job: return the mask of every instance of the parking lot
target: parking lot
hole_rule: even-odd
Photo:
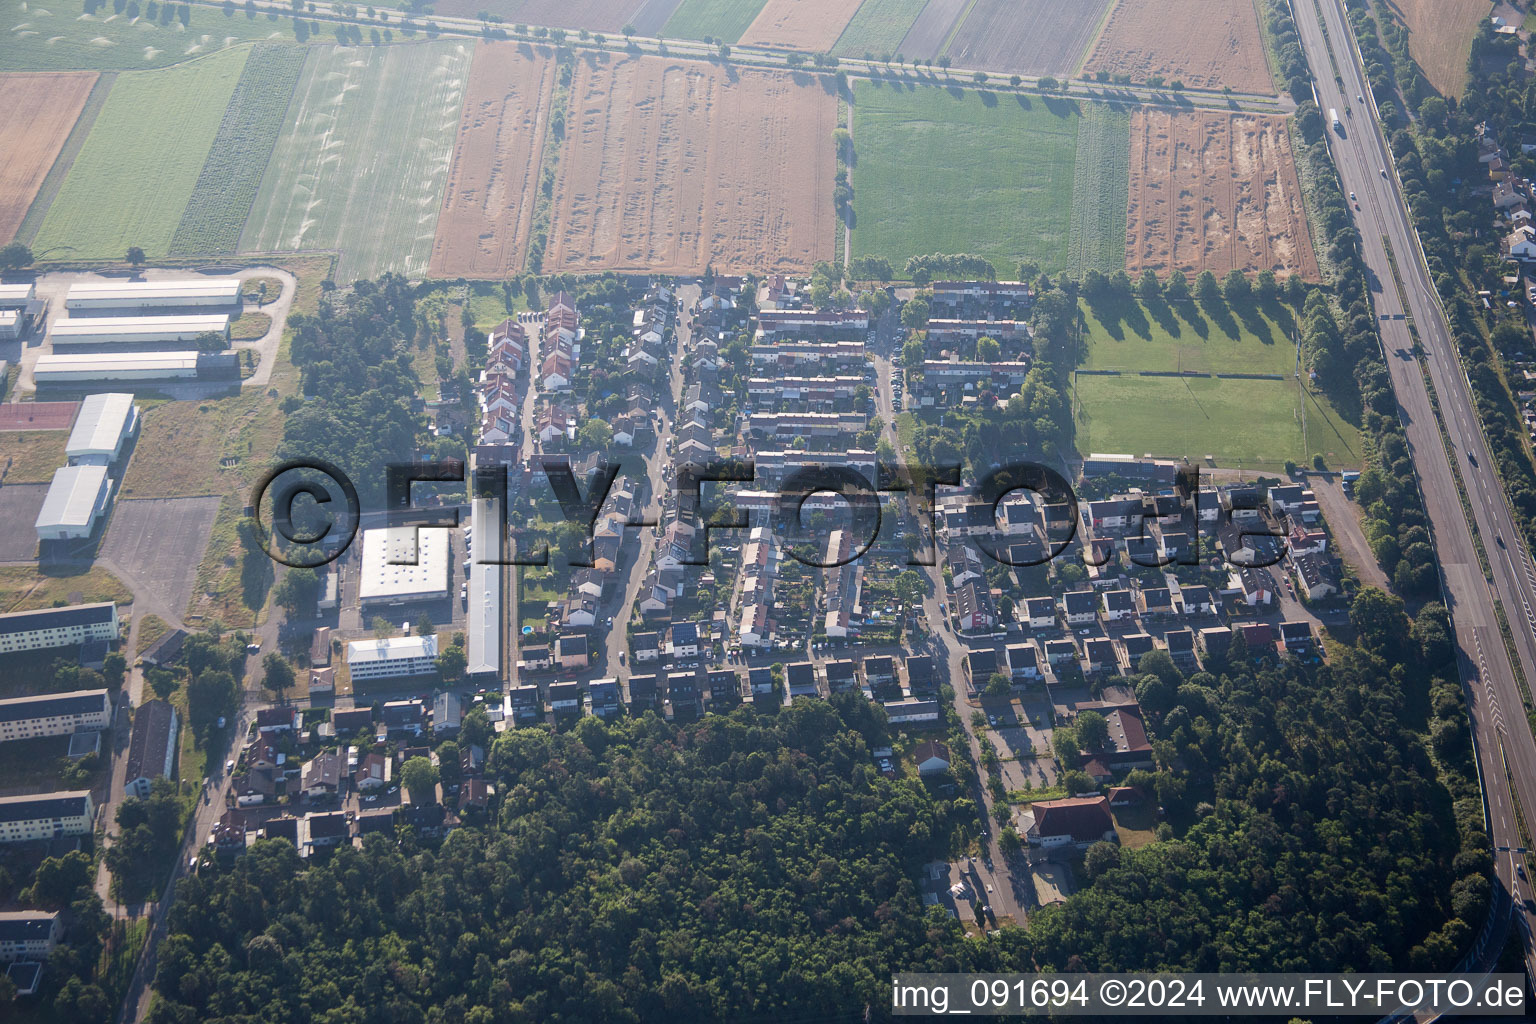
[[[158,499],[122,499],[117,502],[99,554],[121,570],[135,591],[150,594],[177,616],[184,614],[190,603],[197,574],[221,500],[216,496]]]
[[[0,531],[0,562],[30,561],[34,556],[37,548],[37,540],[33,525],[42,506],[48,490],[48,484],[11,484],[0,487],[0,523],[7,523],[7,528]]]

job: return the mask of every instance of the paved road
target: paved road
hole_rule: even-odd
[[[1389,368],[1431,522],[1447,598],[1455,622],[1462,673],[1497,853],[1494,928],[1501,933],[1510,894],[1514,894],[1529,974],[1536,976],[1530,928],[1519,900],[1530,893],[1530,884],[1516,877],[1515,856],[1506,850],[1519,845],[1510,785],[1504,769],[1506,757],[1516,794],[1527,814],[1536,813],[1536,746],[1522,710],[1522,700],[1498,625],[1496,601],[1506,610],[1525,677],[1536,680],[1536,579],[1505,502],[1447,326],[1415,236],[1387,145],[1374,118],[1368,88],[1340,0],[1322,0],[1320,7],[1344,88],[1335,81],[1316,5],[1293,3],[1298,28],[1316,79],[1322,109],[1356,107],[1342,134],[1330,132],[1329,142],[1346,188],[1359,198],[1356,214]],[[1404,314],[1416,323],[1474,521],[1469,525],[1460,503],[1462,490],[1443,445]],[[1488,966],[1497,955],[1497,941],[1487,941],[1469,957],[1472,966]],[[1483,574],[1474,545],[1474,531],[1480,535],[1492,568],[1492,581]],[[1393,278],[1386,245],[1390,244],[1403,280],[1401,297]]]

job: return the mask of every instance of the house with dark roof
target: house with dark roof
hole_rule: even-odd
[[[59,913],[34,910],[0,912],[0,962],[10,963],[18,961],[45,961],[64,933],[63,919]]]
[[[1279,643],[1283,653],[1293,656],[1307,656],[1315,653],[1316,643],[1310,623],[1304,620],[1282,622],[1279,626]]]
[[[1135,613],[1135,604],[1132,593],[1128,590],[1122,589],[1116,589],[1103,592],[1102,598],[1105,622],[1114,622],[1133,617]]]
[[[657,674],[634,674],[629,677],[627,685],[629,712],[637,716],[648,710],[657,710],[660,685]]]
[[[993,673],[997,672],[999,668],[998,656],[995,649],[989,647],[972,649],[967,653],[965,665],[967,673],[974,685],[979,687],[984,685]]]
[[[302,791],[310,800],[322,800],[334,798],[339,793],[343,768],[342,757],[336,751],[324,751],[317,755],[304,766],[301,785]]]
[[[1068,625],[1074,627],[1090,625],[1096,621],[1097,613],[1097,599],[1094,591],[1079,591],[1065,593],[1062,598],[1062,611]]]
[[[595,717],[605,719],[617,716],[622,707],[618,680],[613,678],[592,680],[588,685],[586,701],[586,713]]]
[[[1048,847],[1071,845],[1085,847],[1099,841],[1114,841],[1116,834],[1107,799],[1103,796],[1084,796],[1033,803],[1031,820],[1026,829],[1026,839],[1031,846]]]
[[[171,777],[178,745],[178,714],[173,706],[162,700],[149,700],[135,710],[126,766],[124,790],[128,796],[148,797],[155,779]]]
[[[511,688],[509,696],[512,715],[515,722],[525,724],[542,716],[543,705],[538,685],[525,684]]]
[[[1118,640],[1121,650],[1121,659],[1122,669],[1127,675],[1137,671],[1139,662],[1142,656],[1155,649],[1155,642],[1150,635],[1143,633],[1122,636]]]
[[[1020,683],[1041,678],[1038,649],[1032,641],[1008,645],[1005,652],[1010,677],[1014,683]]]
[[[788,700],[798,696],[821,697],[815,667],[810,661],[793,662],[785,666],[785,680]]]
[[[829,692],[834,693],[848,692],[857,688],[857,667],[854,661],[846,659],[836,659],[824,663],[823,670],[827,681]]]
[[[331,848],[349,840],[351,831],[346,812],[335,812],[306,815],[301,826],[300,833],[304,838],[300,848],[301,855],[307,855],[317,850]]]
[[[358,707],[350,709],[333,709],[331,719],[337,736],[350,736],[363,729],[371,729],[373,722],[372,709],[367,707]]]
[[[1090,637],[1083,641],[1080,661],[1083,673],[1087,676],[1119,672],[1119,663],[1114,641],[1107,637]]]
[[[658,660],[660,653],[659,633],[652,631],[646,631],[633,634],[631,639],[634,661],[643,662]]]
[[[929,738],[916,744],[913,749],[913,758],[921,777],[945,773],[950,769],[951,761],[949,748],[944,742]]]
[[[1028,598],[1023,604],[1023,613],[1018,617],[1033,630],[1053,629],[1057,623],[1056,613],[1057,607],[1055,600],[1049,596]]]
[[[1195,636],[1192,630],[1186,628],[1167,631],[1164,636],[1164,643],[1170,657],[1177,666],[1186,669],[1194,667],[1196,663]]]
[[[989,630],[997,626],[997,612],[989,591],[985,586],[972,582],[959,588],[955,597],[955,613],[960,631],[974,631]]]
[[[862,667],[865,681],[871,688],[890,684],[897,681],[897,669],[895,659],[889,656],[877,655],[864,658]]]
[[[576,682],[558,682],[549,684],[548,693],[551,711],[555,715],[572,715],[581,713],[582,698],[581,685]]]
[[[930,692],[937,689],[940,682],[932,655],[910,655],[905,658],[905,669],[909,688],[914,692]],[[872,659],[866,659],[866,678],[868,679],[869,664]]]
[[[112,705],[109,690],[99,689],[33,695],[0,700],[0,742],[56,736],[72,735],[77,732],[105,730],[111,723]]]

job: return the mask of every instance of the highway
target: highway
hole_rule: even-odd
[[[1496,601],[1505,610],[1525,679],[1536,680],[1536,577],[1505,500],[1450,333],[1423,258],[1340,0],[1292,2],[1298,30],[1316,81],[1319,107],[1338,109],[1344,131],[1327,133],[1346,190],[1357,195],[1356,219],[1390,373],[1431,524],[1447,602],[1455,623],[1464,685],[1491,824],[1497,880],[1489,926],[1464,963],[1465,969],[1486,969],[1497,956],[1512,895],[1516,923],[1524,939],[1527,975],[1536,978],[1531,926],[1522,901],[1531,896],[1531,885],[1517,870],[1519,835],[1511,789],[1527,815],[1536,813],[1536,749],[1496,613]],[[1444,446],[1405,314],[1416,327],[1453,451],[1455,473]],[[1480,567],[1473,530],[1482,541],[1492,572],[1491,580]],[[1389,243],[1402,280],[1401,297],[1387,256]],[[1474,522],[1469,523],[1462,506],[1462,483]],[[1328,39],[1344,87],[1340,88],[1329,56]]]

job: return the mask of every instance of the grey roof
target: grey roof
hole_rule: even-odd
[[[97,689],[14,698],[0,701],[0,721],[16,722],[67,715],[83,715],[102,711],[106,702],[108,690]]]
[[[10,635],[42,629],[50,629],[109,622],[113,615],[115,606],[110,602],[40,610],[0,614],[0,635]]]
[[[0,942],[19,943],[47,939],[59,914],[32,910],[0,913]]]
[[[89,798],[89,791],[60,791],[49,793],[7,797],[0,797],[0,824],[35,820],[41,818],[56,818],[80,816],[85,813]]]
[[[162,774],[167,749],[174,740],[175,709],[164,700],[149,700],[135,710],[125,777],[130,781],[145,777],[154,778]]]
[[[132,418],[134,396],[130,393],[95,393],[87,396],[82,400],[67,444],[66,453],[71,456],[83,454],[115,452]]]

